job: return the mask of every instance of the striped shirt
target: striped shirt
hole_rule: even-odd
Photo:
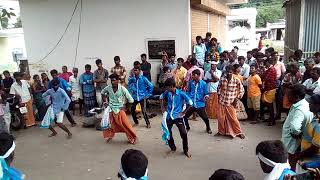
[[[220,104],[227,106],[231,105],[237,97],[239,99],[243,97],[244,91],[243,85],[241,84],[240,80],[233,76],[232,74],[232,77],[230,81],[229,82],[226,76],[224,76],[222,77],[219,83],[218,90],[218,94],[219,98],[218,99]]]

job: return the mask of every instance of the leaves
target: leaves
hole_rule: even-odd
[[[1,6],[0,7],[0,21],[1,27],[5,29],[8,28],[9,24],[9,19],[10,19],[14,16],[15,16],[17,15],[13,12],[11,11],[15,9],[11,8],[9,8],[9,10],[6,9]]]

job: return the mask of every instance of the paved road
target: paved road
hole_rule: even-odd
[[[190,121],[191,126],[191,130],[189,134],[189,143],[190,151],[193,155],[192,159],[186,159],[182,153],[182,144],[176,128],[173,131],[176,140],[177,152],[175,155],[167,157],[166,153],[169,149],[165,146],[161,140],[160,117],[152,118],[152,129],[146,129],[142,120],[140,126],[136,128],[140,142],[136,145],[128,145],[124,134],[118,134],[111,143],[107,144],[103,141],[101,133],[92,129],[84,129],[79,126],[70,129],[74,135],[71,140],[67,140],[64,133],[60,130],[58,131],[59,135],[54,138],[48,138],[49,130],[37,128],[33,128],[21,131],[16,133],[17,139],[16,159],[13,165],[20,169],[27,175],[27,179],[34,180],[96,180],[117,179],[117,171],[119,167],[120,158],[123,152],[129,148],[134,148],[142,150],[149,157],[149,175],[150,179],[155,180],[167,179],[168,180],[194,180],[207,179],[216,169],[223,168],[234,169],[241,173],[249,180],[253,180],[262,179],[264,175],[261,170],[257,159],[255,155],[255,148],[258,143],[263,140],[279,139],[281,130],[280,125],[273,127],[268,127],[263,124],[253,125],[243,122],[242,127],[247,137],[245,140],[216,137],[212,135],[208,135],[204,132],[205,126],[201,120],[197,121]],[[214,133],[216,133],[217,125],[216,120],[211,120],[211,125]],[[76,117],[80,125],[82,118]]]

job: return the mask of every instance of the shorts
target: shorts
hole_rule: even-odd
[[[255,97],[248,97],[247,102],[247,104],[248,108],[253,109],[256,111],[259,111],[260,109],[260,104],[261,96],[257,96]]]
[[[60,112],[57,114],[55,114],[55,122],[58,123],[63,123],[64,112]]]

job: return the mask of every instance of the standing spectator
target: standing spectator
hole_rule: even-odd
[[[290,164],[288,164],[288,152],[287,152],[285,147],[282,142],[278,140],[273,140],[275,141],[263,141],[258,144],[256,148],[256,154],[260,162],[261,170],[262,168],[263,172],[269,174],[263,179],[268,180],[284,180],[284,176],[288,175],[292,175],[296,174],[294,172],[290,170]]]
[[[289,162],[293,171],[295,171],[296,164],[298,160],[298,150],[300,146],[301,135],[307,123],[309,123],[313,117],[310,111],[308,102],[304,98],[306,93],[304,85],[299,84],[291,85],[288,92],[289,100],[293,105],[290,110],[282,129],[282,139],[281,139],[289,154]]]
[[[239,64],[240,68],[240,74],[243,78],[243,84],[245,92],[241,100],[244,105],[246,110],[248,109],[247,106],[247,98],[248,100],[247,94],[248,78],[250,74],[250,67],[249,65],[245,63],[245,57],[243,56],[239,56],[238,59]]]
[[[203,38],[203,41],[206,46],[210,43],[212,35],[212,33],[211,32],[207,32],[205,38],[204,40]]]
[[[58,79],[59,81],[58,80],[59,84],[59,87],[65,91],[68,95],[70,98],[71,96],[71,87],[67,82],[67,81],[63,79],[58,77],[58,73],[57,70],[54,69],[50,71],[50,73],[53,78],[54,79]],[[69,122],[71,123],[72,127],[76,126],[76,124],[73,118],[73,117],[68,109],[66,110],[65,110],[64,114],[65,114]],[[52,83],[51,85],[51,81],[50,80],[48,87],[49,89],[53,88]]]
[[[277,77],[276,69],[272,66],[273,60],[271,59],[267,59],[265,62],[266,71],[265,72],[263,76],[263,91],[262,100],[267,107],[269,112],[269,121],[268,126],[272,126],[276,124],[275,119],[274,112],[274,108],[273,104],[275,100],[276,88],[276,75]],[[263,112],[261,112],[262,114],[261,116],[263,120]]]
[[[200,70],[194,70],[192,73],[192,81],[189,82],[188,85],[187,93],[189,97],[193,100],[193,105],[186,113],[184,117],[184,121],[188,132],[190,129],[188,119],[194,112],[198,112],[197,113],[205,123],[206,127],[206,131],[208,134],[212,134],[207,113],[206,114],[205,108],[206,100],[207,102],[209,96],[208,89],[206,82],[200,79]]]
[[[130,71],[129,78],[134,76],[134,69],[140,68],[141,69],[141,63],[139,61],[135,61],[133,64],[133,67]],[[141,75],[143,75],[143,72],[141,71]]]
[[[302,58],[303,54],[303,51],[299,49],[294,52],[295,61],[298,63],[299,67],[299,68],[303,66],[304,64],[304,58]]]
[[[215,135],[228,135],[234,138],[234,137],[238,136],[242,139],[246,138],[242,132],[239,121],[237,117],[236,108],[238,102],[242,97],[244,93],[243,87],[239,79],[235,78],[232,73],[234,72],[233,66],[227,66],[225,75],[220,79],[218,89],[218,106],[217,110],[218,128],[218,133]]]
[[[142,54],[140,55],[142,63],[141,64],[141,69],[143,73],[144,76],[151,82],[152,82],[151,79],[151,65],[147,60],[147,56],[146,54]]]
[[[67,81],[68,83],[69,81],[70,76],[74,75],[71,73],[73,72],[68,72],[68,70],[67,66],[62,66],[62,73],[58,76],[61,78]]]
[[[46,90],[42,83],[41,82],[39,75],[35,74],[33,77],[32,91],[34,103],[38,111],[38,115],[37,119],[41,121],[45,115],[47,110],[46,105],[46,103],[42,96],[42,95]]]
[[[207,82],[209,90],[209,97],[207,101],[206,102],[206,111],[207,113],[209,118],[214,119],[217,117],[218,98],[217,90],[219,83],[220,78],[222,74],[222,72],[221,71],[217,69],[217,63],[216,61],[212,61],[211,64],[211,70],[206,72],[205,75],[204,80]]]
[[[176,88],[175,82],[173,78],[169,78],[165,83],[165,87],[168,89],[160,96],[160,103],[162,112],[164,115],[166,111],[167,112],[167,116],[163,118],[165,118],[168,129],[170,135],[170,139],[168,140],[168,144],[171,150],[171,152],[175,152],[176,150],[176,146],[174,142],[172,131],[173,124],[174,125],[176,125],[180,133],[180,136],[182,140],[184,154],[189,158],[192,156],[189,152],[188,143],[188,137],[185,124],[183,118],[188,110],[190,109],[193,103],[189,96],[183,91],[180,90]],[[164,101],[167,102],[167,108],[165,111],[164,102]],[[186,108],[187,109],[183,110],[183,107],[186,103]]]
[[[312,58],[308,58],[308,59],[304,61],[304,66],[301,68],[300,66],[300,71],[303,75],[302,82],[303,83],[308,79],[310,79],[312,75],[311,76],[311,72],[314,67],[314,60]]]
[[[300,83],[302,77],[298,67],[297,63],[292,63],[288,65],[288,72],[285,76],[282,82],[283,90],[283,107],[287,113],[292,105],[289,101],[288,94],[288,88],[292,85],[299,83]]]
[[[193,66],[188,70],[184,81],[186,82],[184,83],[187,83],[191,80],[192,76],[192,72],[197,69],[199,69],[200,73],[200,79],[203,79],[204,77],[204,70],[201,68],[197,66],[197,60],[194,58],[191,59],[191,63]]]
[[[11,76],[9,71],[6,70],[3,72],[4,78],[2,81],[3,85],[3,89],[6,94],[9,94],[11,86],[14,82],[14,80]]]
[[[158,81],[159,84],[161,84],[161,79],[163,79],[164,73],[164,67],[167,67],[168,63],[169,63],[168,56],[166,52],[162,52],[162,61],[160,65],[160,71]]]
[[[184,84],[184,80],[186,76],[187,72],[187,68],[186,70],[182,65],[184,63],[184,59],[182,58],[178,58],[177,61],[177,66],[173,71],[173,75],[176,83],[176,87],[180,89],[182,89]]]
[[[25,106],[27,108],[27,112],[25,115],[25,123],[22,124],[26,127],[30,127],[36,125],[35,120],[34,114],[33,113],[33,109],[32,104],[33,106],[33,101],[31,97],[31,91],[30,86],[26,80],[22,80],[22,73],[18,72],[15,72],[14,75],[16,82],[13,83],[10,89],[10,94],[18,96],[21,100],[21,105]]]
[[[194,65],[191,64],[192,56],[193,55],[189,55],[187,59],[183,64],[182,66],[186,69],[188,70]]]
[[[52,88],[46,91],[42,96],[45,98],[48,96],[50,97],[55,118],[55,124],[67,133],[69,140],[72,136],[72,134],[68,129],[63,123],[63,120],[64,112],[69,109],[68,108],[71,101],[69,97],[64,90],[59,87],[60,81],[59,83],[59,79],[56,78],[51,81],[52,87]],[[49,137],[53,137],[57,135],[57,133],[51,125],[49,125],[49,128],[52,132],[53,133],[49,135]]]
[[[195,57],[200,67],[203,67],[205,59],[206,48],[205,44],[202,43],[202,39],[201,36],[197,36],[196,39],[196,43],[198,44],[194,45],[193,52],[193,57]]]
[[[159,87],[161,88],[165,87],[164,86],[165,81],[169,78],[172,78],[173,76],[173,74],[170,70],[168,66],[164,66],[166,67],[163,67],[163,73],[161,77],[159,77]]]
[[[119,77],[121,85],[125,86],[126,84],[125,79],[126,81],[126,70],[124,66],[122,66],[120,62],[121,62],[120,58],[119,56],[115,56],[114,59],[115,66],[112,68],[111,69],[110,73],[113,74],[117,74]]]
[[[83,98],[82,91],[80,83],[80,76],[78,74],[78,68],[73,68],[73,74],[70,78],[71,92],[72,93],[71,100],[71,108],[70,108],[73,112],[74,115],[75,113],[75,107],[74,107],[77,102],[79,105],[80,115],[82,115]]]
[[[247,58],[246,63],[250,66],[257,63],[255,58],[253,56],[253,52],[252,51],[248,51],[247,54]]]
[[[168,68],[169,66],[169,70],[172,71],[176,68],[175,60],[176,56],[174,53],[172,56],[171,54],[169,61],[167,65]]]
[[[239,64],[235,64],[233,65],[232,65],[234,69],[233,76],[234,74],[234,77],[238,78],[243,86],[244,79],[242,75],[240,74],[241,70],[241,68]]]
[[[146,122],[147,128],[151,128],[150,122],[148,118],[148,116],[146,112],[146,99],[152,95],[153,89],[153,85],[147,78],[142,75],[140,67],[135,67],[134,70],[134,76],[130,77],[129,76],[128,85],[129,91],[131,94],[134,100],[134,102],[131,107],[131,111],[133,119],[136,125],[140,124],[139,123],[136,114],[136,106],[140,103],[142,111],[142,113]]]
[[[232,51],[233,52],[228,53],[228,61],[226,63],[225,67],[231,65],[238,64],[237,55],[236,53]]]
[[[129,143],[134,144],[137,142],[137,137],[135,132],[133,128],[128,119],[124,109],[124,103],[126,102],[126,98],[130,104],[134,102],[134,100],[126,88],[120,84],[119,83],[119,76],[116,74],[111,74],[109,77],[111,81],[111,85],[109,85],[101,91],[103,97],[103,101],[108,103],[108,105],[110,108],[109,119],[110,117],[110,128],[106,129],[103,133],[104,138],[108,143],[114,137],[116,132],[117,133],[124,132],[126,135],[128,139]]]
[[[92,72],[91,71],[91,65],[87,64],[85,66],[85,73],[83,73],[80,77],[80,83],[82,87],[83,96],[85,112],[84,112],[86,117],[88,117],[91,115],[87,112],[89,111],[95,107],[97,102],[96,97],[94,85],[94,76]]]
[[[98,69],[94,71],[93,78],[95,84],[96,90],[96,99],[99,106],[100,108],[102,105],[102,103],[101,90],[107,86],[108,76],[108,71],[104,68],[103,67],[102,61],[101,59],[97,59],[96,62],[96,66],[97,64]]]
[[[306,88],[306,95],[305,97],[308,102],[313,94],[320,94],[320,68],[313,68],[311,71],[311,78],[307,79],[303,84]]]
[[[47,74],[45,73],[41,73],[41,77],[42,83],[46,91],[47,89],[48,91],[49,85],[49,83],[50,81]]]
[[[220,60],[218,64],[217,65],[217,69],[221,71],[223,71],[225,68],[226,64],[228,60],[227,55],[225,53],[221,53],[220,58]]]
[[[247,94],[247,103],[249,119],[253,120],[254,121],[250,123],[253,124],[258,123],[258,117],[260,109],[261,94],[262,82],[260,77],[257,73],[256,68],[256,64],[254,64],[250,66],[250,75],[248,79]]]

